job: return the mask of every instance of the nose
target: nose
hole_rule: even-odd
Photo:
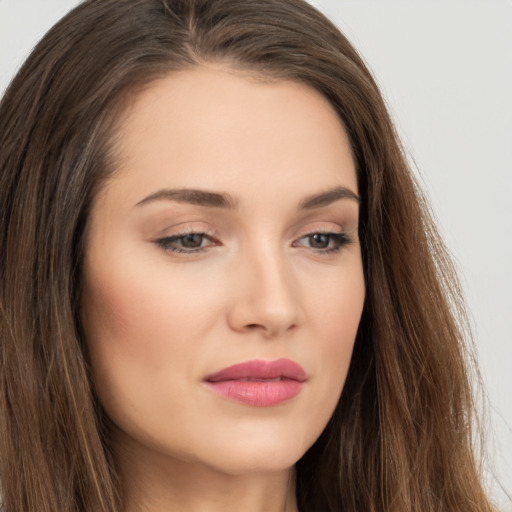
[[[239,332],[257,332],[267,338],[283,336],[297,329],[302,323],[304,314],[300,303],[298,285],[297,281],[293,274],[293,269],[286,262],[286,258],[282,255],[262,251],[258,254],[254,254],[250,257],[241,258],[232,278],[234,285],[233,301],[228,314],[228,322],[231,328]]]

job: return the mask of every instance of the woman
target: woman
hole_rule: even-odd
[[[1,474],[6,511],[58,511],[262,510],[269,511],[492,510],[481,487],[472,448],[472,400],[463,339],[464,316],[454,272],[408,168],[379,91],[359,56],[334,26],[308,4],[296,0],[216,1],[111,0],[84,2],[56,25],[35,49],[7,91],[0,106],[1,360]]]

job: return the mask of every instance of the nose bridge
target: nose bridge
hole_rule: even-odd
[[[260,330],[269,336],[285,333],[300,324],[301,312],[293,271],[282,248],[275,244],[251,244],[240,257],[238,281],[239,285],[237,301],[233,308],[232,315],[233,324],[237,329],[250,330]]]

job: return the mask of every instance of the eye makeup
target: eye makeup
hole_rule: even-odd
[[[161,238],[156,240],[155,243],[165,251],[167,252],[183,254],[194,254],[200,252],[204,252],[207,248],[219,245],[211,236],[206,233],[198,231],[190,231],[188,232],[180,233],[170,236]],[[204,244],[205,240],[209,243]]]
[[[330,254],[338,252],[345,246],[352,242],[352,238],[347,233],[339,232],[329,232],[319,231],[317,232],[313,232],[306,235],[299,239],[299,241],[307,239],[309,242],[309,247],[318,253]],[[295,242],[291,246],[297,247],[299,243]]]
[[[195,254],[206,251],[213,247],[223,245],[208,233],[201,231],[192,229],[157,239],[154,243],[166,252],[181,254]],[[311,249],[314,253],[321,254],[332,254],[338,252],[345,246],[352,242],[352,238],[346,233],[341,232],[319,231],[310,232],[291,243],[292,247],[301,247]]]

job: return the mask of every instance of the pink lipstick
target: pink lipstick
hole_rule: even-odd
[[[273,361],[259,360],[252,360],[228,367],[206,377],[204,381],[209,388],[215,392],[230,399],[253,406],[262,407],[277,405],[294,397],[301,391],[303,385],[307,378],[305,371],[300,365],[288,359],[278,359]]]

